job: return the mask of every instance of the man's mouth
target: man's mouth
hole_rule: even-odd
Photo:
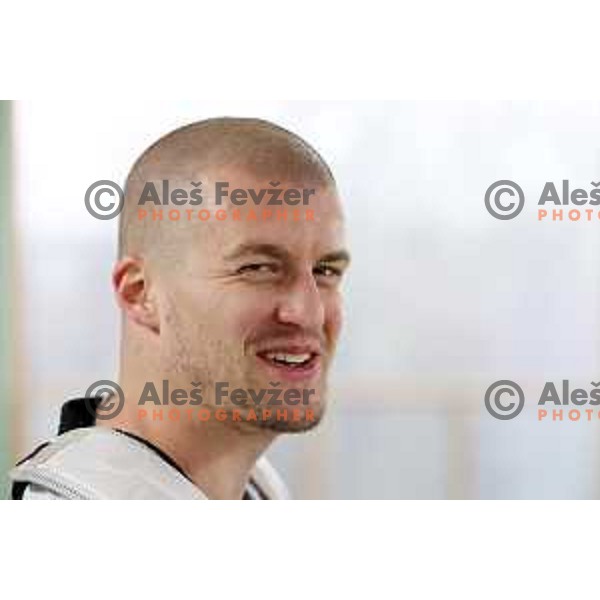
[[[265,360],[269,361],[275,364],[297,368],[305,368],[315,356],[317,355],[311,352],[296,354],[277,352],[265,352],[258,355]]]
[[[311,377],[317,374],[320,368],[321,360],[321,356],[319,352],[307,349],[304,350],[279,349],[275,350],[268,350],[257,353],[257,357],[266,364],[280,376],[289,378],[304,377]]]

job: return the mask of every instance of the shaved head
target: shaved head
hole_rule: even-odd
[[[139,397],[139,383],[154,378],[168,380],[172,388],[189,389],[193,382],[203,382],[203,406],[248,418],[246,422],[231,422],[229,426],[246,430],[303,431],[316,425],[324,412],[327,373],[334,351],[342,319],[340,282],[348,263],[342,206],[331,170],[315,149],[297,135],[264,120],[236,118],[217,118],[188,125],[163,137],[142,154],[133,167],[126,183],[125,202],[120,224],[120,256],[113,273],[114,288],[123,313],[124,328],[121,372],[129,375],[125,387],[133,397]],[[264,390],[274,385],[282,394],[311,392],[305,403],[284,415],[268,410],[255,422],[251,422],[251,408],[218,396],[217,387],[225,381],[231,390]],[[269,204],[276,192],[282,202]],[[158,190],[148,199],[146,189]],[[185,425],[196,431],[198,423]],[[201,197],[192,195],[202,187]]]
[[[183,222],[162,227],[160,221],[138,219],[139,200],[147,182],[155,182],[160,190],[160,182],[167,180],[175,187],[191,188],[191,182],[202,181],[205,185],[219,175],[230,173],[245,173],[265,182],[273,180],[292,182],[307,181],[324,189],[335,189],[335,181],[327,164],[315,149],[297,135],[268,121],[251,118],[220,117],[197,122],[178,129],[159,139],[138,158],[128,176],[125,188],[125,206],[120,218],[119,237],[119,257],[130,255],[176,259],[175,242],[181,243],[187,229]]]

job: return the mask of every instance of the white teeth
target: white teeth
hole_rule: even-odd
[[[270,360],[274,360],[280,362],[284,362],[292,364],[300,364],[305,362],[310,359],[311,355],[310,353],[300,354],[273,353],[268,353],[267,356]]]

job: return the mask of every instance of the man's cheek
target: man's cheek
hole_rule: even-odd
[[[337,341],[343,324],[343,306],[340,296],[332,299],[330,303],[326,306],[325,315],[325,332],[327,337],[334,343]]]
[[[229,322],[232,330],[238,339],[246,340],[253,337],[256,332],[268,328],[271,324],[276,311],[272,303],[272,296],[261,298],[247,298],[240,304],[236,305],[236,308],[231,308],[226,318]]]

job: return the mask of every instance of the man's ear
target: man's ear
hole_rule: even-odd
[[[112,275],[113,284],[118,305],[130,320],[157,333],[160,333],[160,324],[159,313],[155,295],[151,293],[149,277],[143,259],[131,257],[125,257],[115,264]]]

